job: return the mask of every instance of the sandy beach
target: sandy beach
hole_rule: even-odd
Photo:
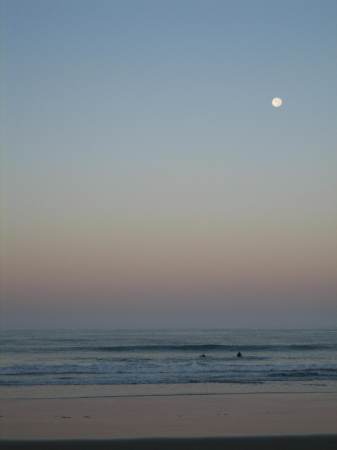
[[[99,396],[99,392],[107,395],[106,388],[91,389],[77,388],[76,397],[70,395],[71,387],[64,389],[62,398],[60,389],[50,391],[38,389],[2,390],[1,413],[1,448],[49,448],[163,448],[249,448],[254,441],[259,448],[293,448],[308,448],[308,441],[316,448],[329,448],[330,443],[336,442],[337,404],[337,393],[296,392],[290,393],[275,392],[225,393],[215,385],[201,388],[191,386],[189,392],[181,386],[175,393],[174,386],[145,388],[142,394],[141,387],[113,387],[110,391],[111,396]],[[55,447],[46,442],[44,447],[42,440],[53,440],[60,447]],[[288,440],[285,447],[285,436]],[[40,442],[38,447],[35,440]]]
[[[44,440],[4,441],[0,442],[0,448],[4,450],[96,450],[170,450],[174,449],[183,450],[263,450],[271,449],[276,450],[309,450],[313,449],[322,450],[335,450],[337,439],[336,435],[313,435],[309,436],[286,436],[248,437],[192,438],[162,438],[140,439],[121,439],[99,440]]]

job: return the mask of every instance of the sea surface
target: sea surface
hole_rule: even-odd
[[[76,331],[55,330],[51,331],[1,331],[0,386],[73,385],[158,384],[217,383],[259,384],[286,383],[291,382],[301,384],[310,382],[320,387],[337,381],[337,330],[150,330],[104,330]],[[242,358],[237,358],[237,352],[241,352]]]

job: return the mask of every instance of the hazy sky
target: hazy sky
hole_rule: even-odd
[[[9,327],[131,327],[192,326],[285,327],[335,326],[337,318],[337,128],[337,2],[333,0],[253,0],[178,0],[76,0],[2,0],[2,95],[4,102],[1,136],[5,149],[2,156],[3,196],[2,231],[2,299],[3,325]],[[270,105],[274,95],[284,98],[284,105],[277,110]]]

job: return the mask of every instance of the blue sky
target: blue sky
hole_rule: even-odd
[[[206,313],[208,325],[221,326],[233,322],[240,326],[272,324],[286,326],[299,319],[305,325],[328,326],[336,319],[336,205],[337,33],[336,29],[337,5],[335,1],[93,1],[2,1],[3,108],[3,164],[5,210],[2,225],[7,252],[3,259],[5,315],[12,326],[38,326],[37,313],[50,325],[91,326],[94,310],[97,323],[131,325],[202,325]],[[78,322],[69,318],[69,304],[82,311]],[[295,316],[280,313],[280,304],[297,307]],[[270,104],[274,95],[284,98],[284,106],[276,110]],[[115,318],[106,320],[107,310]],[[191,320],[190,306],[196,311]]]

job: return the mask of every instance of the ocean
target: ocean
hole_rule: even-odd
[[[337,330],[213,330],[105,330],[1,331],[0,386],[76,385],[166,384],[213,383],[272,384],[276,382],[286,384],[290,382],[297,384],[310,383],[321,387],[332,383],[336,386],[337,376]],[[236,357],[238,352],[242,354],[241,358]]]

